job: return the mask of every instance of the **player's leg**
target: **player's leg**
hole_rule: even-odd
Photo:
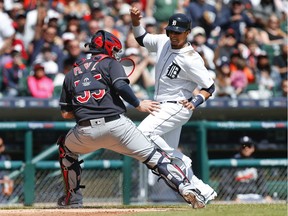
[[[182,125],[186,123],[191,117],[191,113],[186,109],[182,106],[178,104],[162,104],[160,110],[154,115],[149,115],[139,124],[138,129],[140,130],[161,148],[171,155],[173,152],[173,150],[178,148],[181,131]]]
[[[215,198],[218,194],[207,184],[206,184],[195,176],[192,169],[192,160],[187,156],[180,151],[178,149],[179,140],[182,126],[188,121],[191,116],[189,112],[186,109],[177,111],[174,106],[171,109],[171,105],[166,104],[160,112],[155,115],[149,115],[142,121],[138,127],[143,133],[147,136],[157,145],[166,152],[168,153],[171,158],[180,158],[185,164],[180,165],[182,170],[184,171],[188,178],[195,186],[201,193],[205,198],[206,203],[211,200]],[[172,115],[174,111],[175,114],[177,112],[177,115]]]
[[[83,199],[82,194],[80,188],[84,186],[80,186],[81,174],[82,168],[81,170],[80,163],[83,161],[78,161],[78,155],[71,152],[65,145],[65,136],[63,135],[64,136],[60,136],[57,142],[59,153],[59,161],[63,179],[64,185],[64,195],[58,199],[58,207],[65,207],[78,208],[82,207],[83,203]]]
[[[194,208],[203,208],[205,205],[205,201],[203,196],[201,196],[195,187],[190,183],[185,174],[177,164],[182,164],[184,163],[173,163],[169,156],[163,150],[157,149],[153,142],[145,136],[141,131],[137,129],[134,123],[127,118],[125,124],[119,124],[118,127],[113,130],[115,136],[118,137],[117,133],[121,137],[122,145],[111,145],[107,148],[122,154],[130,156],[142,162],[157,175],[164,179],[168,186],[179,193],[183,197],[186,202],[191,203]],[[128,133],[123,133],[124,130]]]

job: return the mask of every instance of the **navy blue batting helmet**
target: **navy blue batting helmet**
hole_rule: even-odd
[[[191,29],[191,21],[186,15],[181,13],[179,13],[172,15],[169,19],[168,26],[165,28],[167,33],[170,31],[179,32],[181,33]]]

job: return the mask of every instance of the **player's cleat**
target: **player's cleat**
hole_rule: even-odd
[[[217,197],[217,193],[213,190],[211,194],[207,196],[205,196],[205,204],[206,204],[210,201],[216,198]]]
[[[64,194],[63,196],[59,198],[57,204],[58,208],[81,208],[83,207],[83,203],[82,200],[73,200],[73,199],[72,197],[67,205],[65,200],[66,196]]]
[[[184,188],[183,193],[183,197],[187,203],[191,204],[192,207],[196,209],[200,208],[204,208],[205,206],[205,199],[201,194],[199,190],[195,189],[189,189],[185,190]]]
[[[206,204],[210,201],[216,198],[217,196],[217,194],[212,187],[202,181],[203,180],[198,179],[195,175],[193,176],[191,181],[194,185],[201,193],[201,194],[205,199],[205,204]]]

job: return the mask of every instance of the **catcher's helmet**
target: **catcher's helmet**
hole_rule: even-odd
[[[87,46],[90,48],[89,49],[88,53],[97,54],[106,54],[118,60],[121,58],[118,55],[122,48],[122,45],[120,41],[117,37],[112,34],[108,32],[103,30],[100,30],[96,32],[91,39],[91,42],[84,45],[85,47]]]
[[[181,33],[191,29],[191,21],[186,15],[181,13],[179,13],[172,15],[169,19],[168,26],[164,29],[166,29],[167,36],[169,33],[169,31],[180,32],[182,32]]]

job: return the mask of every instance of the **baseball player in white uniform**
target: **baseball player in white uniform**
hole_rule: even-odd
[[[194,175],[191,166],[192,160],[181,152],[177,151],[182,127],[191,117],[194,109],[208,99],[214,91],[214,82],[204,65],[203,60],[186,39],[191,30],[191,21],[186,15],[178,13],[171,16],[166,30],[166,34],[150,34],[141,26],[140,21],[142,17],[141,12],[138,8],[134,7],[130,10],[132,22],[132,28],[135,38],[140,45],[148,49],[149,52],[156,52],[157,57],[156,61],[155,78],[155,90],[154,99],[160,103],[161,107],[160,111],[154,113],[149,115],[142,121],[138,127],[145,135],[149,137],[159,146],[175,159],[179,158],[184,161],[188,178],[205,198],[205,203],[215,198],[217,194],[212,188]],[[201,88],[199,94],[193,97],[192,93],[199,85]]]

